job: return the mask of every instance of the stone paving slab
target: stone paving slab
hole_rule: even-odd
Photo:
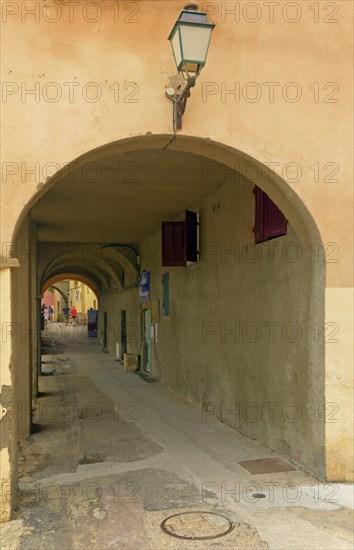
[[[68,341],[60,357],[51,354],[47,359],[59,365],[71,364],[66,373],[57,371],[40,378],[40,396],[37,400],[35,419],[38,431],[21,443],[19,469],[20,483],[14,520],[2,527],[1,550],[140,550],[181,549],[276,550],[353,550],[352,492],[350,487],[343,484],[324,484],[300,470],[293,471],[251,474],[237,463],[243,460],[254,460],[273,455],[270,450],[214,419],[203,423],[200,410],[184,400],[162,384],[148,384],[132,373],[125,373],[122,366],[107,354],[102,354],[97,344],[87,347],[80,343]],[[161,523],[170,515],[191,511],[212,511],[229,517],[235,528],[224,537],[202,541],[177,539],[161,531]],[[204,523],[194,525],[195,534],[206,532]],[[265,498],[255,499],[252,495],[263,491]]]

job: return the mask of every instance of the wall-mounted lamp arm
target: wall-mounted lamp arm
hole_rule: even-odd
[[[179,93],[179,88],[178,86],[177,91],[170,87],[166,92],[167,97],[173,101],[174,105],[174,123],[175,129],[182,129],[182,117],[185,111],[186,107],[187,101],[191,94],[191,88],[195,86],[196,82],[196,77],[188,77],[186,85],[181,93]]]
[[[191,94],[191,88],[195,86],[196,82],[196,78],[190,77],[187,79],[187,83],[181,95],[177,95],[176,100],[176,125],[177,129],[182,129],[182,117],[184,113],[186,108],[187,100]]]

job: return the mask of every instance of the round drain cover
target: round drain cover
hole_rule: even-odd
[[[195,540],[203,540],[212,539],[224,536],[232,531],[234,524],[226,517],[212,512],[194,511],[171,515],[161,522],[161,528],[163,532],[171,536],[182,539]]]

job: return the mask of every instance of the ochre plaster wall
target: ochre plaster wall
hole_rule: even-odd
[[[0,465],[2,502],[0,520],[2,522],[10,520],[14,499],[15,490],[17,482],[17,417],[16,412],[15,379],[12,351],[13,347],[14,331],[11,331],[11,266],[5,267],[5,261],[0,272],[0,296],[1,302],[0,316],[2,331],[1,362],[1,405],[0,409],[1,415],[0,425],[1,435]]]
[[[340,479],[350,481],[354,480],[353,465],[353,383],[352,367],[353,363],[353,335],[354,331],[352,306],[354,297],[352,288],[326,288],[326,321],[327,333],[326,356],[326,386],[325,390],[327,418],[326,431],[326,453],[327,477],[330,481]]]
[[[325,477],[324,442],[324,343],[318,327],[323,316],[323,294],[312,291],[316,283],[319,288],[322,269],[311,252],[299,240],[290,224],[287,236],[257,246],[253,245],[254,204],[253,185],[246,181],[226,184],[200,204],[201,262],[183,268],[161,267],[161,233],[155,234],[141,244],[142,268],[151,272],[151,300],[162,300],[162,273],[170,272],[170,316],[161,316],[158,341],[152,343],[152,374],[173,387],[186,397],[241,431],[286,455],[296,462],[321,476]],[[202,413],[206,420],[209,414]]]

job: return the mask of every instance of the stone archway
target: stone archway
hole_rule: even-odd
[[[92,234],[86,235],[82,225],[80,241],[66,239],[66,219],[50,225],[45,215],[50,193],[64,193],[65,186],[75,181],[77,194],[84,190],[82,172],[90,166],[102,166],[102,172],[115,170],[111,159],[118,159],[128,171],[125,181],[115,181],[104,188],[108,197],[126,193],[126,201],[132,200],[129,194],[135,192],[137,197],[144,187],[144,180],[136,185],[128,164],[141,162],[143,176],[148,175],[144,169],[150,162],[156,162],[161,174],[165,173],[165,181],[160,181],[152,195],[157,205],[151,208],[152,220],[139,231],[134,228],[136,212],[133,208],[129,227],[132,232],[132,239],[123,238],[118,240],[139,245],[139,238],[147,231],[156,231],[162,216],[176,217],[179,211],[215,191],[224,184],[223,178],[229,174],[240,174],[251,185],[255,184],[265,191],[280,208],[291,223],[302,249],[308,254],[312,245],[317,244],[319,258],[324,252],[316,223],[303,201],[285,181],[269,166],[231,147],[205,139],[180,136],[173,138],[169,136],[139,136],[104,145],[74,160],[44,183],[23,210],[14,230],[13,247],[15,258],[19,240],[30,238],[33,219],[37,225],[42,248],[55,241],[55,235],[61,235],[60,245],[63,250],[48,262],[41,262],[39,272],[39,279],[29,287],[29,291],[63,272],[77,272],[83,277],[91,277],[108,295],[112,282],[122,287],[122,271],[129,272],[130,280],[136,280],[137,258],[108,248],[96,262],[90,262],[82,258],[74,259],[64,250],[65,246],[81,246],[92,241]],[[308,385],[308,393],[304,401],[310,407],[315,401],[321,408],[324,403],[324,346],[317,342],[317,347],[309,345],[306,350],[307,363],[304,368]],[[324,422],[319,422],[315,427],[310,418],[301,428],[303,440],[309,444],[315,439],[314,449],[309,452],[302,450],[300,441],[297,455],[293,458],[313,469],[317,457],[317,474],[325,477]],[[319,261],[313,263],[307,281],[307,295],[310,307],[313,311],[311,319],[324,320],[324,300],[325,264]],[[109,230],[98,238],[100,250],[116,241],[113,232]],[[188,187],[182,183],[193,165],[194,175],[199,171],[198,185]],[[17,268],[18,274],[13,277],[13,293],[17,292],[22,268]],[[75,215],[83,220],[77,209],[71,209],[66,204],[68,217]],[[91,175],[88,187],[90,191],[99,184]],[[12,362],[17,365],[17,352],[13,347]],[[117,223],[118,231],[119,223],[110,213],[109,224]],[[124,219],[127,202],[121,206],[121,214]],[[180,181],[172,177],[176,170],[180,171]],[[20,310],[15,308],[14,319],[20,319]],[[291,402],[291,381],[289,381],[288,403]],[[16,375],[11,383],[16,387]],[[27,221],[30,211],[32,222]],[[41,201],[45,205],[41,212]],[[32,271],[27,264],[26,271]],[[14,394],[20,394],[17,387]]]

